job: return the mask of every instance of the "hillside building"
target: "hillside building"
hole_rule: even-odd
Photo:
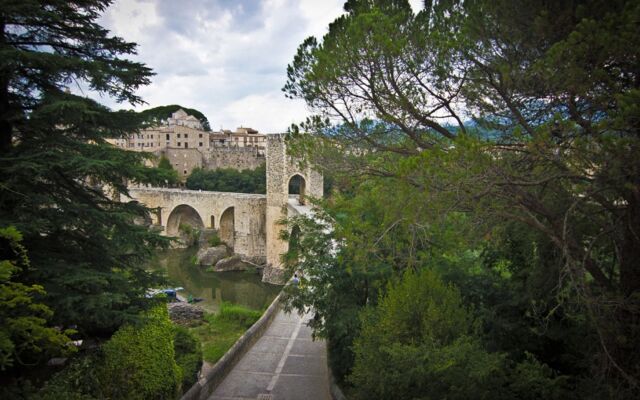
[[[137,133],[132,134],[127,138],[112,139],[108,141],[121,148],[134,151],[150,152],[167,157],[182,178],[186,178],[194,168],[218,169],[216,168],[255,169],[264,162],[267,135],[261,134],[256,130],[248,127],[239,127],[233,132],[229,130],[221,130],[217,132],[208,132],[204,130],[200,121],[180,108],[166,120],[160,121],[158,125],[146,128]]]

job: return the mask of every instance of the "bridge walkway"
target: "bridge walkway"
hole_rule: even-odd
[[[294,312],[287,314],[281,310],[262,337],[254,344],[207,400],[330,400],[328,371],[326,355],[326,345],[324,341],[312,340],[312,330],[306,324],[313,315],[309,314],[301,316]]]

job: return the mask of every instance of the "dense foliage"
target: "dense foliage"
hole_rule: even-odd
[[[204,130],[208,132],[211,131],[209,122],[205,115],[195,109],[183,107],[179,105],[168,105],[164,106],[160,106],[141,111],[140,114],[146,124],[153,125],[159,124],[161,121],[166,120],[171,117],[172,114],[180,109],[184,110],[188,114],[193,116],[199,120]]]
[[[81,337],[112,334],[123,322],[134,319],[154,302],[144,296],[147,288],[158,283],[160,278],[144,269],[144,261],[154,248],[166,244],[166,239],[132,222],[145,216],[149,211],[136,202],[120,202],[127,193],[127,183],[159,184],[167,179],[162,170],[144,167],[147,154],[122,150],[106,143],[106,138],[125,137],[142,125],[141,117],[133,111],[113,111],[84,96],[73,95],[66,88],[80,86],[122,102],[139,105],[142,101],[134,92],[141,86],[149,83],[153,72],[144,65],[128,59],[137,46],[111,34],[96,22],[111,0],[68,1],[44,0],[5,1],[0,6],[0,189],[0,227],[13,226],[22,234],[22,244],[29,254],[30,268],[22,268],[11,276],[12,283],[37,295],[30,317],[35,327],[41,325],[37,319],[50,315],[51,324],[67,328],[75,325]],[[9,380],[48,360],[44,357],[14,367],[2,376]],[[31,348],[40,341],[41,330],[35,329],[14,343],[17,348]]]
[[[208,170],[197,168],[192,171],[186,181],[186,188],[193,190],[202,190],[228,192],[266,194],[266,167],[264,164],[253,170],[239,170],[227,168],[212,170]]]
[[[472,334],[475,344],[464,357],[478,354],[475,349],[505,358],[507,386],[522,385],[517,393],[538,393],[539,379],[557,379],[543,397],[608,398],[634,398],[640,391],[640,333],[640,242],[636,227],[640,225],[640,173],[637,99],[640,89],[637,70],[640,5],[632,1],[539,2],[535,1],[427,1],[417,14],[402,0],[349,0],[345,5],[346,13],[331,24],[322,42],[310,37],[300,47],[289,69],[285,94],[302,99],[317,113],[289,135],[292,151],[335,176],[335,194],[317,221],[290,221],[301,229],[297,244],[287,256],[288,264],[302,270],[308,285],[291,291],[290,306],[313,305],[320,316],[315,322],[318,334],[328,337],[331,363],[340,377],[355,374],[353,360],[376,356],[373,347],[353,346],[356,337],[367,332],[353,316],[383,300],[387,282],[401,276],[404,270],[437,270],[445,281],[454,284],[480,328]],[[437,396],[454,397],[454,368],[449,376],[439,376],[439,381],[452,383]],[[437,363],[428,365],[405,386],[417,385]],[[411,331],[387,338],[394,350]],[[354,392],[364,390],[364,381],[353,375]],[[406,297],[416,296],[415,288],[404,287]],[[423,349],[413,355],[427,357],[429,352]]]
[[[147,312],[142,326],[126,325],[116,332],[109,341],[102,346],[103,363],[99,368],[98,374],[101,384],[100,388],[102,395],[108,398],[145,399],[155,398],[162,399],[172,399],[178,396],[182,379],[181,370],[176,363],[173,340],[174,334],[173,327],[169,319],[166,306],[163,304]]]
[[[355,386],[354,397],[364,399],[374,398],[381,399],[415,398],[436,399],[540,399],[565,398],[565,394],[556,389],[558,378],[552,378],[550,369],[541,365],[531,357],[516,365],[510,365],[504,354],[486,352],[475,330],[477,326],[473,317],[464,305],[459,291],[450,285],[445,285],[431,270],[424,270],[417,274],[409,269],[400,281],[389,285],[387,292],[375,308],[364,311],[361,333],[354,342],[355,362],[351,379]]]
[[[16,364],[30,364],[63,352],[65,344],[70,340],[65,334],[54,328],[47,326],[47,321],[51,319],[53,313],[50,308],[39,302],[38,297],[45,294],[44,289],[38,285],[26,285],[21,282],[21,277],[29,267],[29,261],[26,250],[21,244],[22,238],[21,234],[12,227],[0,228],[0,370],[4,371],[12,367]]]
[[[168,317],[166,306],[162,304],[150,310],[143,315],[139,323],[125,325],[113,335],[111,339],[95,351],[75,358],[69,366],[49,380],[44,388],[33,395],[33,399],[163,399],[175,399],[179,393],[182,382],[194,382],[193,369],[201,360],[195,360],[192,354],[198,355],[199,345],[187,333],[175,330]],[[189,378],[182,376],[183,372],[189,373]]]
[[[170,162],[168,158],[163,155],[159,158],[157,167],[161,172],[161,174],[165,177],[165,181],[160,185],[164,184],[166,186],[177,186],[180,180],[178,176],[178,172],[174,169]]]
[[[197,380],[203,363],[203,356],[200,341],[193,333],[186,328],[178,325],[174,327],[174,350],[176,363],[181,371],[182,381],[182,391],[186,393]]]

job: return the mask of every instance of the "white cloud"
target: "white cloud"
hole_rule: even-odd
[[[156,72],[151,84],[140,89],[139,93],[148,104],[139,109],[170,104],[177,104],[201,110],[208,118],[213,129],[221,127],[232,129],[241,125],[254,127],[262,132],[282,132],[293,122],[301,122],[308,114],[303,102],[286,99],[281,91],[286,79],[286,67],[292,60],[299,45],[309,36],[321,37],[327,33],[329,24],[343,13],[344,0],[116,0],[101,19],[101,24],[126,40],[138,43],[138,55],[133,58],[146,64]],[[408,0],[415,13],[423,8],[423,0]],[[114,108],[129,107],[101,97],[100,101]]]
[[[299,44],[308,36],[322,36],[327,32],[328,24],[341,14],[344,0],[226,0],[116,0],[102,18],[101,23],[115,34],[138,44],[138,55],[133,58],[146,64],[156,72],[150,85],[140,89],[139,93],[148,104],[140,109],[169,104],[178,104],[200,110],[207,116],[212,127],[234,128],[241,125],[253,127],[263,132],[283,132],[291,123],[303,121],[307,114],[303,102],[286,99],[280,90],[286,81],[286,65],[291,62]],[[129,107],[113,103],[108,99],[99,100],[114,108]]]
[[[299,123],[306,114],[306,108],[302,100],[288,100],[278,93],[269,92],[264,94],[252,94],[232,102],[218,112],[225,115],[232,120],[245,121],[243,124],[237,124],[233,126],[224,126],[225,129],[233,129],[241,125],[257,128],[264,133],[277,133],[282,132],[293,123]],[[220,127],[218,124],[211,127],[215,129]]]

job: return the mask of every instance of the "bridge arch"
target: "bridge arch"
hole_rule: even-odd
[[[235,240],[235,207],[232,206],[227,208],[221,215],[219,219],[219,236],[222,242],[226,243],[227,246],[232,249],[234,248]]]
[[[306,180],[304,176],[299,173],[295,173],[289,177],[288,184],[288,193],[289,197],[293,196],[297,197],[298,201],[300,205],[305,205],[306,187]]]
[[[166,233],[170,236],[178,236],[180,232],[180,225],[185,224],[200,229],[204,228],[204,223],[199,213],[191,206],[185,204],[181,204],[173,208],[173,209],[169,215],[166,225]]]

